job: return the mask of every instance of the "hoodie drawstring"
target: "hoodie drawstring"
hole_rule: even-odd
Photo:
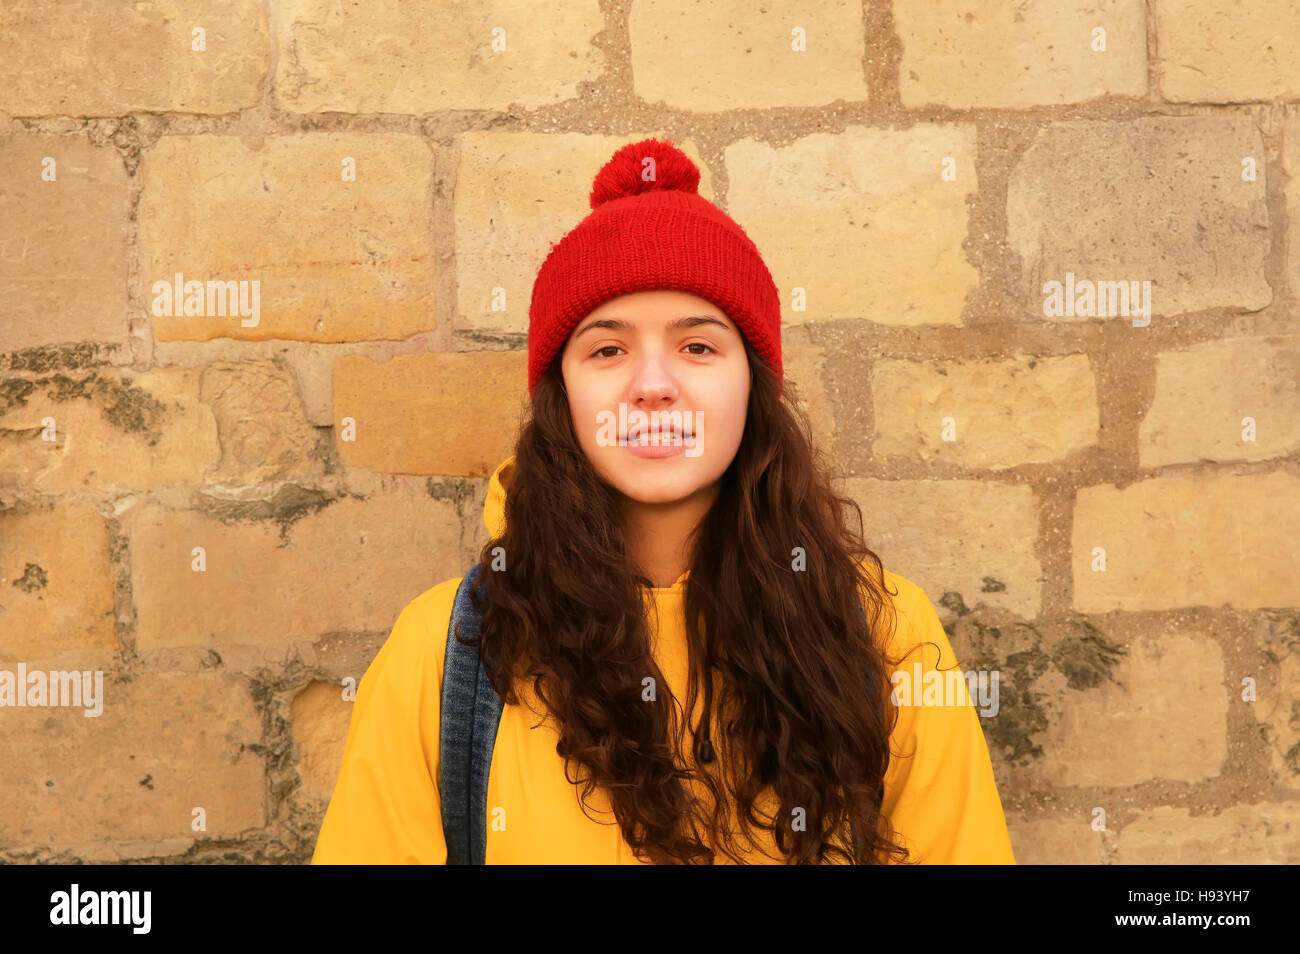
[[[697,760],[707,764],[714,760],[714,754],[709,735],[709,704],[706,699],[706,710],[702,721],[703,729],[703,736],[697,736]]]
[[[696,760],[705,763],[711,763],[714,759],[714,752],[710,741],[711,709],[711,701],[713,682],[712,651],[712,637],[710,632],[706,637],[706,657],[704,669],[705,681],[705,709],[700,723],[696,728]]]

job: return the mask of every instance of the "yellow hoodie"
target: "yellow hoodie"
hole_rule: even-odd
[[[407,605],[359,684],[339,775],[315,847],[312,864],[445,864],[447,852],[442,828],[439,792],[440,689],[451,608],[460,578],[438,583]],[[961,681],[956,705],[899,705],[882,809],[916,860],[928,863],[1015,864],[980,719]],[[522,687],[523,706],[504,706],[493,751],[488,788],[487,864],[641,863],[625,842],[603,790],[592,792],[584,814],[579,787],[567,781],[553,721],[528,687]],[[896,667],[899,702],[904,702],[902,678],[916,687],[916,704],[924,699],[914,666],[922,662],[924,672],[953,669],[956,656],[926,592],[900,575],[886,571],[899,621],[888,650],[894,658],[928,640],[940,647],[923,646]],[[657,612],[648,616],[653,656],[677,697],[684,700],[689,667],[683,608],[685,573],[673,586],[646,591]],[[509,458],[492,473],[484,514],[485,526],[494,538],[503,529],[505,492],[514,458]],[[781,863],[769,832],[760,831],[766,838],[746,860],[752,863]],[[701,709],[699,692],[693,726]]]

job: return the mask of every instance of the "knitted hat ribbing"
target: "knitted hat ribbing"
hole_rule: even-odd
[[[685,290],[709,301],[726,313],[781,382],[783,378],[779,292],[757,249],[741,227],[723,211],[697,193],[700,176],[697,166],[670,141],[652,138],[622,146],[596,175],[590,197],[591,213],[552,247],[535,280],[529,314],[529,394],[560,350],[579,321],[605,301],[633,292],[663,289]]]

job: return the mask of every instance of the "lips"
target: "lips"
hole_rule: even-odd
[[[677,443],[695,437],[694,432],[690,432],[683,435],[683,431],[675,430],[649,431],[644,428],[634,428],[622,439],[626,442],[633,443],[654,443],[657,439],[658,443]],[[641,440],[644,433],[645,439]]]

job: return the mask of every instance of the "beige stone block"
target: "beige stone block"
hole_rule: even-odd
[[[1199,461],[1262,460],[1286,456],[1300,448],[1300,336],[1279,336],[1264,338],[1216,339],[1156,356],[1156,389],[1150,408],[1140,424],[1138,446],[1140,467],[1153,468],[1168,464]]]
[[[1054,461],[1096,444],[1100,424],[1095,376],[1087,355],[1037,357],[1019,356],[1004,360],[922,362],[905,360],[880,360],[871,367],[875,431],[871,446],[873,457],[950,463],[972,467],[1007,468],[1021,464]]]
[[[292,733],[298,753],[298,772],[302,781],[302,791],[308,798],[327,805],[338,778],[351,715],[353,702],[343,699],[343,687],[322,681],[314,681],[295,697],[292,704]]]
[[[201,382],[201,396],[211,406],[217,424],[223,456],[212,478],[223,483],[250,484],[273,480],[287,480],[324,473],[322,463],[314,459],[316,444],[315,432],[307,422],[292,372],[269,361],[210,365],[204,370]]]
[[[1027,487],[972,480],[882,480],[871,478],[851,478],[843,481],[844,490],[861,506],[867,545],[881,557],[886,567],[921,586],[936,603],[947,593],[956,593],[971,609],[981,603],[1010,610],[1028,619],[1039,615],[1042,577],[1034,549],[1038,523],[1038,504],[1034,492]]]
[[[233,338],[244,340],[283,338],[329,342],[404,338],[436,327],[434,292],[435,249],[432,225],[432,152],[418,136],[392,133],[321,133],[266,137],[260,149],[250,149],[240,138],[207,134],[165,137],[142,155],[140,212],[141,296],[149,305],[157,341]],[[183,283],[202,282],[204,294],[191,299]],[[181,300],[173,291],[180,273]],[[355,168],[355,181],[343,178]]]
[[[824,381],[826,350],[809,341],[806,327],[796,326],[782,332],[782,356],[786,379],[798,389],[803,408],[810,418],[815,446],[827,455],[833,455],[836,429]]]
[[[901,101],[907,109],[937,104],[953,108],[1022,108],[1083,102],[1107,95],[1143,97],[1147,92],[1147,42],[1144,4],[1139,0],[1057,0],[1051,3],[1026,4],[1015,0],[941,0],[923,3],[898,3],[893,6],[894,25],[904,50],[899,70]]]
[[[68,651],[113,651],[118,647],[114,624],[114,587],[109,532],[103,517],[93,507],[67,502],[48,509],[0,513],[0,660],[7,662],[30,662],[50,659]]]
[[[93,718],[77,707],[13,708],[0,721],[0,747],[5,753],[6,771],[0,774],[0,845],[46,847],[97,842],[109,850],[134,840],[180,838],[233,838],[266,825],[265,765],[252,748],[262,742],[262,721],[245,681],[223,673],[163,673],[144,670],[125,682],[109,671],[103,675],[102,714]],[[203,808],[206,831],[194,831],[195,808]]]
[[[1056,670],[1045,673],[1034,685],[1034,691],[1050,698],[1056,712],[1047,730],[1036,740],[1046,754],[1037,767],[1038,777],[1048,785],[1119,788],[1159,779],[1198,783],[1219,776],[1227,755],[1228,690],[1222,651],[1209,633],[1170,631],[1156,639],[1138,638],[1126,646],[1109,678],[1087,688],[1069,688],[1066,676]]]
[[[1091,815],[1029,819],[1018,813],[1007,811],[1006,818],[1017,864],[1026,865],[1101,865],[1105,852],[1103,832],[1093,831]]]
[[[258,0],[167,0],[163,3],[6,3],[3,28],[0,32],[0,111],[17,116],[117,116],[145,112],[233,113],[258,105],[271,59],[266,4]]]
[[[1193,814],[1186,808],[1158,807],[1128,823],[1119,831],[1115,864],[1161,865],[1300,864],[1300,804],[1293,802],[1261,802],[1228,807],[1215,814]]]
[[[1296,572],[1296,540],[1300,533],[1300,480],[1289,474],[1280,472],[1243,476],[1191,475],[1142,480],[1121,489],[1111,486],[1082,487],[1077,493],[1071,541],[1075,610],[1086,613],[1156,610],[1198,606],[1249,609],[1300,604],[1300,577]]]
[[[1210,116],[1154,116],[1127,120],[1078,120],[1051,124],[1038,133],[1010,174],[1007,187],[1007,242],[1020,257],[1022,270],[1020,289],[1027,315],[1056,322],[1120,320],[1137,325],[1157,319],[1133,313],[1146,310],[1130,298],[1127,318],[1122,316],[1122,291],[1138,282],[1138,302],[1149,307],[1150,315],[1162,317],[1218,307],[1261,309],[1272,301],[1272,291],[1264,275],[1270,245],[1262,135],[1252,116],[1223,114]],[[1077,305],[1073,314],[1047,315],[1049,281],[1073,286]],[[1081,299],[1086,283],[1127,283],[1103,286],[1089,310]],[[1242,181],[1242,160],[1253,157],[1260,171],[1255,181]]]
[[[727,210],[755,242],[780,290],[783,323],[855,317],[896,325],[959,325],[967,293],[978,286],[979,276],[963,249],[968,229],[966,194],[978,191],[975,169],[976,140],[974,126],[919,124],[906,129],[852,127],[839,134],[816,133],[779,147],[747,138],[726,147],[725,160],[729,178]],[[951,168],[953,180],[945,180],[945,170]]]
[[[1224,4],[1207,0],[1161,0],[1152,6],[1155,22],[1159,98],[1173,102],[1228,103],[1295,99],[1300,96],[1300,8],[1288,0],[1255,0],[1247,4]]]
[[[112,344],[124,342],[127,330],[127,264],[128,182],[121,156],[110,146],[94,146],[81,136],[0,135],[0,220],[4,225],[0,232],[0,352],[45,345],[92,340]],[[0,51],[12,37],[8,21],[0,32]],[[0,52],[0,75],[14,63]],[[12,84],[0,82],[0,89],[12,90]]]
[[[82,374],[57,374],[33,381],[13,378],[0,384],[0,485],[15,485],[47,493],[118,493],[182,483],[200,483],[221,455],[212,411],[199,399],[200,370],[168,367],[141,373],[105,368]]]
[[[635,95],[650,103],[699,112],[820,106],[838,101],[865,102],[869,93],[862,60],[866,43],[862,4],[843,0],[810,4],[801,0],[770,0],[758,6],[735,0],[638,0],[631,4],[628,24]]]
[[[341,356],[336,362],[334,386],[335,440],[341,458],[350,466],[392,473],[486,476],[513,453],[527,399],[527,353],[522,351],[481,351],[477,352],[400,355],[382,363],[360,355]]]
[[[403,492],[358,499],[277,498],[284,508],[248,501],[206,502],[209,512],[169,510],[152,502],[129,508],[121,517],[131,548],[133,590],[138,619],[136,643],[141,652],[164,647],[242,645],[277,647],[297,641],[310,642],[329,632],[389,629],[404,605],[433,584],[460,572],[460,518],[453,506],[422,493]],[[196,571],[198,547],[202,548],[202,571]]]
[[[465,4],[449,0],[375,0],[360,7],[326,0],[283,0],[272,5],[274,32],[279,53],[275,92],[282,107],[301,113],[322,112],[425,114],[451,109],[506,111],[513,107],[538,108],[575,97],[582,83],[593,82],[605,71],[604,56],[592,41],[604,28],[604,16],[597,0],[557,0],[546,5],[544,14],[533,4],[502,0]]]
[[[1285,267],[1288,285],[1293,296],[1300,298],[1300,113],[1296,113],[1283,124],[1283,137],[1282,166],[1288,178],[1285,188],[1285,198],[1288,220]]]

